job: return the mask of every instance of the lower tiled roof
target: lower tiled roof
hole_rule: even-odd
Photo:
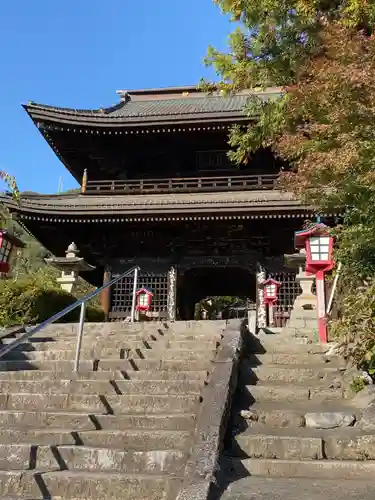
[[[118,215],[142,215],[163,214],[210,213],[219,211],[223,213],[230,212],[257,212],[299,210],[307,209],[310,207],[303,207],[299,201],[294,198],[292,194],[275,190],[263,191],[224,192],[216,193],[179,193],[175,194],[131,195],[98,196],[94,195],[32,195],[22,198],[19,206],[11,200],[7,200],[6,204],[13,210],[21,213],[77,216]]]

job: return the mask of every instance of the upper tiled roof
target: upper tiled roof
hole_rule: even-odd
[[[233,119],[242,119],[246,118],[243,111],[250,96],[255,95],[263,100],[270,100],[278,98],[281,93],[280,89],[268,89],[262,92],[246,91],[230,96],[223,96],[216,93],[210,94],[199,91],[191,87],[183,87],[176,89],[156,89],[148,91],[120,92],[121,102],[111,107],[106,108],[89,110],[54,107],[31,102],[24,107],[35,121],[42,120],[81,123],[85,122],[106,126],[111,124],[116,125],[137,124],[167,121],[181,121]]]
[[[226,97],[214,96],[196,97],[188,98],[190,97],[161,100],[139,101],[129,101],[122,106],[109,113],[112,117],[135,117],[158,116],[185,115],[208,113],[242,112],[249,98],[247,94]]]

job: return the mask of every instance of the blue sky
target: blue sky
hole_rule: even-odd
[[[21,106],[30,100],[45,104],[81,108],[96,108],[113,104],[118,101],[115,90],[195,84],[203,76],[211,75],[201,64],[209,43],[224,50],[231,25],[211,0],[0,0],[0,88],[1,110],[0,133],[0,168],[16,176],[21,190],[56,193],[61,175],[64,189],[75,187],[75,182],[52,152]]]

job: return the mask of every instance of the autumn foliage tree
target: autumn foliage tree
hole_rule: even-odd
[[[344,217],[343,224],[336,229],[340,243],[337,258],[346,265],[346,269],[351,275],[366,278],[375,274],[375,135],[373,125],[375,121],[375,91],[373,81],[375,69],[375,39],[337,25],[326,26],[320,36],[324,48],[319,55],[309,59],[301,66],[299,78],[295,85],[286,90],[284,113],[279,119],[280,129],[274,136],[269,135],[277,154],[287,159],[293,168],[291,172],[284,174],[283,182],[286,188],[291,189],[301,198],[323,210],[340,210]]]
[[[366,309],[366,321],[358,324],[358,304],[369,304],[365,296],[373,287],[375,276],[375,74],[375,38],[372,33],[375,23],[375,2],[368,0],[249,0],[213,0],[238,24],[229,39],[229,52],[224,54],[209,47],[206,63],[214,67],[221,80],[218,87],[225,92],[272,87],[280,87],[280,98],[275,101],[263,102],[255,97],[250,98],[245,112],[259,119],[249,127],[233,127],[228,140],[232,147],[231,158],[236,163],[246,162],[250,153],[261,147],[271,147],[277,155],[286,161],[290,168],[281,178],[282,187],[293,192],[304,201],[315,206],[318,212],[334,209],[343,215],[342,222],[336,229],[338,247],[336,258],[344,264],[341,282],[345,307],[341,318],[334,327],[349,343],[356,339],[355,323],[361,330],[354,357],[359,364],[375,352],[375,321]],[[363,293],[363,300],[353,300]]]

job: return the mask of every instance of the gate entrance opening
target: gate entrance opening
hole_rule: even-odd
[[[239,267],[221,267],[196,267],[186,271],[179,281],[177,291],[177,298],[178,316],[183,320],[190,320],[194,319],[195,307],[196,303],[207,297],[214,296],[230,296],[243,298],[255,302],[256,298],[256,281],[255,274],[245,268]]]

